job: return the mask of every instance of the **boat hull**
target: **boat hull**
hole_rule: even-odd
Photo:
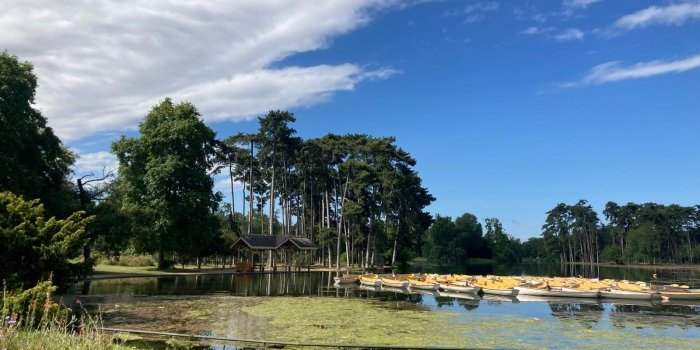
[[[597,298],[600,294],[596,291],[581,291],[573,289],[564,288],[558,289],[543,289],[524,287],[517,287],[513,289],[518,290],[519,295],[527,295],[547,297],[556,297],[579,298]]]
[[[381,287],[382,285],[382,281],[377,279],[369,279],[361,278],[360,281],[361,285],[377,287]]]
[[[421,290],[434,291],[438,290],[439,289],[439,285],[435,284],[416,284],[408,282],[411,289]]]
[[[503,296],[514,297],[518,295],[519,293],[517,289],[501,289],[483,288],[482,286],[481,291],[485,294],[496,295]]]
[[[605,291],[607,290],[601,290],[600,294],[602,298],[613,299],[618,299],[641,300],[650,300],[654,297],[654,293],[641,292],[614,290]]]
[[[467,293],[478,293],[480,289],[479,287],[465,286],[456,285],[452,284],[440,284],[440,288],[446,291],[452,292]]]
[[[335,284],[356,284],[358,280],[358,278],[348,277],[334,277],[334,280]]]
[[[408,288],[409,284],[408,281],[396,281],[386,280],[382,280],[382,286],[394,288]]]
[[[700,301],[700,292],[665,292],[661,291],[660,294],[662,298],[666,298],[670,300],[695,300]]]

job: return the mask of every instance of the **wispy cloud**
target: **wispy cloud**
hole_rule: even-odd
[[[464,16],[464,23],[473,23],[478,22],[484,19],[488,13],[497,11],[500,7],[500,3],[495,1],[481,1],[479,2],[475,2],[465,6],[463,9],[456,11],[450,11],[445,13],[445,15],[450,16]]]
[[[569,28],[555,35],[554,38],[559,41],[566,41],[583,40],[585,35],[582,31],[576,28]]]
[[[556,29],[553,27],[544,27],[532,26],[527,28],[520,32],[520,34],[527,35],[541,35],[549,37],[562,42],[570,41],[583,40],[585,36],[585,33],[579,29],[575,28],[569,28],[564,30],[560,32],[555,33]]]
[[[632,79],[638,79],[651,77],[659,75],[675,73],[680,73],[695,69],[700,67],[700,54],[690,57],[673,61],[656,60],[647,62],[642,62],[627,66],[623,65],[620,61],[612,61],[593,66],[586,75],[578,81],[561,84],[561,87],[572,87],[588,85],[594,85]]]
[[[530,35],[546,34],[551,32],[555,29],[552,27],[544,27],[532,26],[527,28],[520,32],[521,34]]]
[[[78,149],[73,149],[73,151],[78,156],[74,165],[73,170],[76,176],[80,176],[89,174],[93,174],[99,176],[105,173],[117,171],[117,160],[115,155],[105,151],[81,153]]]
[[[564,0],[562,6],[566,9],[584,9],[592,5],[601,1],[603,0]]]
[[[700,1],[690,2],[673,4],[661,7],[657,6],[652,6],[624,16],[620,18],[613,24],[616,29],[630,30],[651,25],[680,25],[690,20],[696,19],[700,19]]]

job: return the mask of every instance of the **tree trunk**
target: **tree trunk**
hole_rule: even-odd
[[[251,155],[249,174],[249,207],[248,224],[248,228],[247,232],[249,235],[251,234],[253,218],[253,199],[254,195],[253,178],[253,167],[254,147],[252,139],[250,142],[250,157]]]
[[[393,245],[392,260],[392,266],[394,266],[395,265],[397,249],[397,245],[400,229],[400,224],[401,220],[400,219],[400,214],[399,217],[397,219],[397,225],[395,237]]]
[[[275,155],[273,150],[272,170],[271,183],[270,196],[269,194],[270,199],[269,210],[269,231],[270,235],[273,235],[273,219],[275,211],[275,164],[274,159]]]

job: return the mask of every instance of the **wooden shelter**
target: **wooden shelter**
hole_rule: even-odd
[[[255,268],[264,269],[265,254],[267,251],[268,259],[268,265],[276,271],[276,266],[277,258],[282,258],[287,268],[291,270],[291,265],[295,263],[295,258],[300,255],[295,253],[303,252],[303,256],[307,256],[306,252],[317,249],[316,245],[308,238],[303,237],[280,235],[269,235],[253,234],[251,235],[242,235],[233,243],[232,248],[239,253],[243,250],[247,251],[250,263]],[[256,262],[256,256],[260,257]]]

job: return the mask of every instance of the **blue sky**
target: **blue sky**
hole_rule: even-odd
[[[289,4],[281,9],[246,7],[254,16],[239,21],[258,30],[232,38],[186,36],[175,39],[234,46],[230,52],[221,52],[202,69],[203,51],[182,54],[190,60],[171,60],[177,49],[157,61],[142,59],[143,72],[131,65],[119,66],[120,61],[156,50],[140,40],[176,40],[168,34],[152,34],[140,27],[138,43],[118,43],[113,47],[84,38],[75,39],[81,48],[96,48],[84,62],[99,62],[123,44],[135,54],[106,65],[115,69],[101,81],[109,95],[102,95],[93,87],[69,81],[69,98],[80,97],[76,111],[58,107],[60,75],[83,76],[97,72],[84,67],[78,70],[48,53],[33,51],[8,34],[0,34],[0,46],[35,63],[44,91],[40,87],[37,103],[71,148],[83,155],[76,171],[90,171],[114,161],[107,153],[110,144],[121,132],[133,136],[135,125],[161,93],[193,100],[220,136],[256,129],[252,118],[268,109],[286,108],[299,118],[295,126],[302,137],[317,137],[329,133],[364,133],[380,136],[396,136],[398,144],[418,160],[417,168],[430,192],[437,198],[429,211],[454,217],[468,211],[480,217],[500,217],[507,231],[520,239],[538,235],[547,210],[558,203],[588,199],[599,211],[606,201],[700,204],[700,138],[700,1],[657,1],[569,0],[563,1],[359,1],[318,9]],[[190,8],[177,8],[223,29],[233,15],[215,9],[203,15]],[[37,32],[35,40],[53,41],[71,37],[73,29],[103,28],[99,12],[89,24],[80,23],[55,37]],[[279,40],[248,45],[263,33],[280,33]],[[282,19],[284,27],[269,28],[255,16]],[[239,59],[239,41],[253,48]],[[55,9],[58,20],[68,15],[69,9]],[[165,27],[186,24],[163,18]],[[229,77],[220,83],[218,76]]]

